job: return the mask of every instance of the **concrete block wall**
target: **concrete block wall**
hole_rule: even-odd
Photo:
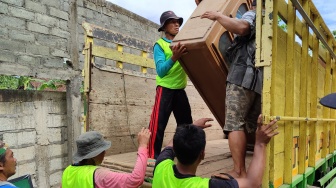
[[[0,59],[1,65],[0,74],[11,75],[33,76],[43,78],[62,79],[71,77],[74,73],[72,69],[64,63],[64,58],[70,58],[69,41],[70,34],[68,26],[69,18],[69,0],[8,0],[0,0]]]
[[[104,0],[0,0],[0,75],[7,75],[30,76],[40,78],[71,80],[70,84],[79,91],[70,91],[70,94],[49,92],[15,91],[0,91],[0,138],[6,140],[12,147],[18,160],[17,173],[14,177],[29,174],[33,175],[35,187],[45,188],[52,187],[59,187],[61,180],[62,171],[69,163],[67,154],[74,151],[70,147],[75,147],[68,140],[72,141],[77,138],[75,134],[68,138],[69,128],[80,121],[79,116],[71,117],[72,113],[80,106],[79,88],[81,83],[81,72],[84,62],[83,49],[85,36],[82,24],[85,21],[128,36],[153,44],[162,35],[157,32],[158,25],[144,18]],[[155,88],[155,70],[148,70],[150,80],[147,88],[142,88],[153,95],[141,105],[138,101],[131,103],[137,98],[130,95],[126,97],[130,105],[128,107],[130,112],[137,112],[129,118],[130,123],[123,123],[131,126],[126,131],[122,129],[130,139],[124,151],[134,151],[136,139],[133,135],[137,133],[140,127],[148,125],[151,108],[153,104]],[[193,86],[189,83],[187,90],[193,112],[194,118],[210,116],[209,111]],[[170,139],[175,129],[175,123],[172,115],[164,142]],[[115,61],[95,58],[98,64],[115,67]],[[215,133],[209,138],[214,139],[222,137],[214,132],[221,132],[219,126],[215,125],[209,131]],[[140,55],[141,49],[130,48],[125,46],[123,52]],[[102,40],[96,42],[103,46],[116,48],[116,44]],[[125,68],[134,72],[140,71],[139,67],[125,64]],[[67,58],[75,64],[74,68],[64,63]],[[137,124],[137,113],[146,114],[140,117],[141,125]],[[116,104],[116,109],[125,108],[124,104]],[[122,87],[128,89],[127,94],[132,94],[132,87]],[[106,121],[110,120],[111,116],[105,115]],[[148,57],[152,58],[153,54],[149,52]],[[110,99],[117,98],[117,94]],[[129,77],[137,76],[137,73]]]
[[[17,160],[17,167],[16,174],[12,178],[18,177],[30,173],[33,177],[33,182],[35,187],[59,187],[62,172],[68,164],[67,157],[67,136],[66,132],[67,128],[66,114],[67,114],[65,93],[61,92],[46,92],[14,90],[0,90],[0,121],[2,122],[0,128],[0,139],[5,141],[13,151],[14,155]]]

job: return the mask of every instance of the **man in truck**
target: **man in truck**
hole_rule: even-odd
[[[177,125],[184,124],[191,124],[192,122],[191,110],[187,95],[184,89],[187,84],[187,76],[180,64],[178,59],[186,53],[186,46],[178,44],[170,48],[170,44],[179,31],[179,29],[183,22],[183,17],[177,17],[173,11],[167,11],[161,14],[160,21],[161,25],[158,30],[159,32],[164,31],[164,36],[157,41],[154,46],[154,59],[157,73],[156,80],[157,87],[156,90],[155,102],[151,116],[149,126],[149,128],[152,134],[149,143],[149,160],[148,165],[154,165],[153,163],[160,153],[164,136],[165,129],[167,125],[171,112],[173,112]]]
[[[205,123],[212,119],[206,118],[200,119],[191,124],[178,127],[173,138],[161,153],[157,159],[155,167],[152,188],[183,188],[187,187],[218,188],[231,188],[260,187],[261,185],[266,163],[266,147],[272,137],[278,134],[277,130],[276,119],[266,125],[262,125],[262,116],[260,115],[258,119],[258,127],[256,131],[256,139],[253,157],[246,177],[234,178],[227,174],[220,174],[210,178],[202,178],[195,175],[198,166],[205,156],[206,135],[203,129],[212,125]],[[174,158],[177,157],[177,162],[175,165]]]
[[[255,67],[255,29],[256,11],[255,13],[256,0],[254,0],[252,4],[252,10],[246,12],[241,19],[232,18],[218,12],[210,11],[205,12],[201,17],[217,21],[230,32],[234,33],[236,36],[232,45],[227,52],[230,66],[229,72],[227,77],[226,94],[226,107],[224,133],[228,135],[230,149],[234,163],[234,168],[228,172],[231,175],[236,178],[241,177],[243,178],[247,176],[246,172],[245,161],[247,142],[247,134],[254,133],[257,127],[256,123],[258,116],[261,112],[262,71]]]

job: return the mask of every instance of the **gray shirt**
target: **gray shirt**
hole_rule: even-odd
[[[255,36],[253,31],[255,30],[255,26],[256,12],[252,10],[245,13],[241,18],[249,23],[251,31],[249,35],[245,36],[237,36],[245,39],[243,40],[246,41],[247,49],[239,48],[233,60],[230,64],[231,64],[228,75],[227,82],[243,87],[247,89],[252,90],[261,95],[262,87],[262,70],[255,68],[255,52],[256,48],[255,41]],[[246,50],[249,57],[245,61],[244,55],[246,58]]]

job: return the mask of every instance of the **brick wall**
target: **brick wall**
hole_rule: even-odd
[[[64,63],[64,58],[70,58],[68,39],[70,35],[68,27],[69,17],[69,0],[57,0],[53,1],[47,0],[41,0],[37,1],[29,0],[0,0],[0,50],[1,74],[12,75],[34,76],[42,78],[70,78],[75,72]]]
[[[85,37],[82,22],[88,22],[125,35],[153,44],[161,36],[157,31],[158,25],[146,19],[104,0],[0,0],[0,75],[7,75],[30,76],[40,78],[70,80],[67,93],[20,91],[0,91],[0,139],[6,140],[12,147],[18,162],[16,177],[25,174],[32,174],[35,187],[45,188],[52,187],[59,187],[61,180],[62,171],[70,161],[66,160],[73,151],[74,144],[68,140],[68,134],[71,141],[77,138],[75,133],[80,125],[80,117],[75,116],[80,104],[79,89],[81,85],[81,73],[84,63],[84,57],[82,53]],[[195,118],[205,115],[204,110],[209,111],[193,86],[189,84],[187,90]],[[148,125],[149,117],[153,101],[146,101],[152,104],[146,104],[146,116],[141,117],[143,124]],[[115,67],[115,61],[95,58],[96,63]],[[116,44],[109,43],[103,40],[96,40],[96,44],[116,49]],[[139,55],[141,50],[124,46],[124,52]],[[173,133],[175,124],[171,119],[170,124],[165,140],[169,139]],[[222,136],[217,134],[220,127],[208,130],[213,132],[209,138],[215,139]],[[125,69],[138,71],[139,67],[131,65],[125,65]],[[153,80],[149,89],[153,94],[155,91],[155,83]],[[136,134],[138,130],[135,126],[130,127],[132,133]],[[156,70],[147,70],[153,78]],[[73,66],[66,65],[65,60],[71,60]],[[148,57],[152,58],[153,53],[149,52]],[[130,93],[137,91],[126,91]]]
[[[17,90],[19,91],[0,90],[0,120],[1,124],[0,131],[0,138],[10,145],[18,162],[17,171],[14,177],[30,174],[33,176],[34,185],[38,187],[57,187],[60,182],[62,170],[67,166],[67,145],[66,100],[65,93],[59,92],[47,92],[27,91]]]

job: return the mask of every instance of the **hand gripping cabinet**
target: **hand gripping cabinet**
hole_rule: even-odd
[[[251,0],[203,0],[195,10],[185,24],[179,33],[174,38],[172,45],[175,45],[179,42],[185,45],[188,51],[188,54],[184,55],[179,61],[192,82],[221,126],[223,127],[225,122],[225,103],[226,81],[229,65],[225,59],[224,53],[229,46],[230,46],[234,36],[230,33],[216,21],[214,21],[207,19],[201,19],[201,15],[207,11],[217,11],[222,13],[227,16],[240,18],[251,6]]]

